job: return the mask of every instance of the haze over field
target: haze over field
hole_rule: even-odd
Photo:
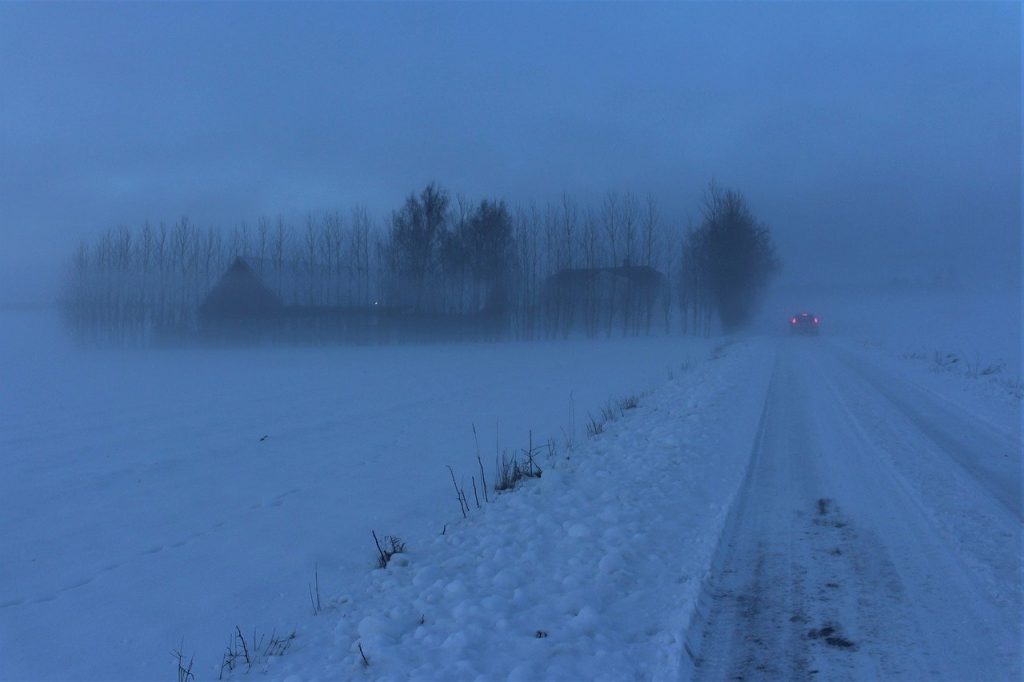
[[[410,193],[433,179],[471,198],[503,197],[514,204],[556,201],[562,193],[596,201],[608,189],[655,195],[670,222],[698,219],[700,194],[710,178],[745,192],[758,215],[772,226],[785,261],[784,283],[875,284],[899,276],[926,279],[950,267],[965,286],[1019,287],[1021,152],[1020,6],[1015,3],[829,4],[471,5],[40,5],[6,3],[0,10],[1,155],[0,302],[52,302],[60,273],[74,246],[110,227],[190,218],[194,224],[227,228],[279,215],[300,223],[304,215],[363,204],[381,221]]]
[[[373,3],[0,4],[0,592],[0,680],[415,680],[1020,679],[1024,658],[1022,449],[1021,7],[1019,3]]]

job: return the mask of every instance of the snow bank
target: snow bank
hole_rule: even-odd
[[[295,650],[271,665],[270,676],[295,681],[321,679],[669,679],[678,675],[686,634],[734,495],[743,476],[771,368],[765,348],[757,351],[739,344],[722,357],[702,363],[642,399],[637,409],[627,410],[599,436],[544,462],[544,476],[471,511],[468,519],[448,526],[445,533],[411,540],[408,550],[347,594],[334,599],[321,618],[336,625],[302,631]]]

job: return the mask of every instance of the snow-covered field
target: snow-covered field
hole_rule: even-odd
[[[413,548],[459,516],[446,465],[467,478],[477,470],[473,429],[475,423],[488,477],[492,475],[495,449],[525,447],[532,429],[534,441],[563,440],[574,422],[576,440],[584,440],[584,422],[607,402],[660,385],[685,362],[706,357],[713,342],[673,337],[585,342],[520,343],[411,347],[111,351],[78,350],[62,339],[50,313],[4,313],[0,344],[0,501],[0,679],[148,679],[174,676],[168,652],[180,646],[194,656],[201,679],[215,674],[232,629],[289,632],[310,619],[308,588],[318,565],[322,595],[338,593],[365,576],[375,557],[371,531],[405,537]]]
[[[284,654],[238,665],[232,677],[297,681],[354,679],[669,679],[726,674],[931,677],[955,678],[971,670],[1016,675],[1020,654],[1020,399],[1012,389],[1020,377],[1020,296],[841,296],[797,303],[778,295],[767,303],[759,335],[733,341],[668,338],[422,347],[86,351],[61,342],[47,313],[4,313],[0,344],[0,500],[0,679],[166,679],[175,675],[172,648],[194,657],[197,679],[216,678],[236,624],[248,640],[297,632]],[[496,450],[556,439],[557,455],[541,455],[544,476],[477,508],[469,481],[477,470],[474,423],[489,479]],[[823,337],[787,339],[784,322],[793,309],[810,307],[823,316]],[[641,393],[637,408],[620,410],[597,438],[586,438],[585,424],[607,401]],[[408,546],[383,570],[375,570],[371,532],[400,535]],[[1006,364],[990,376],[934,363],[934,351]],[[446,466],[467,486],[470,512],[462,519]],[[322,610],[312,616],[308,592],[318,566]]]

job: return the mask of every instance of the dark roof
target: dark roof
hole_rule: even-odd
[[[549,279],[554,282],[571,282],[588,281],[603,277],[613,277],[626,279],[636,283],[657,283],[664,279],[664,275],[650,266],[639,266],[625,265],[614,267],[579,268],[565,268],[554,274]]]
[[[219,281],[209,293],[199,307],[199,313],[206,315],[210,314],[228,316],[255,315],[279,311],[283,305],[281,301],[257,276],[243,258],[237,257]]]

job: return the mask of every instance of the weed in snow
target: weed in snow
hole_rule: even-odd
[[[184,655],[182,651],[183,646],[179,646],[179,648],[171,652],[172,657],[174,658],[177,665],[177,676],[178,682],[193,682],[195,677],[192,671],[194,659],[190,657],[186,666]]]
[[[371,531],[378,553],[376,566],[382,569],[387,567],[393,556],[397,554],[404,553],[406,549],[405,543],[399,537],[388,535],[384,537],[384,544],[382,545],[375,532]]]
[[[494,490],[498,492],[512,490],[524,479],[541,477],[543,472],[541,468],[536,462],[536,455],[541,448],[533,445],[531,432],[527,449],[520,451],[525,459],[521,461],[516,452],[510,456],[504,451],[496,463],[496,480]],[[546,446],[549,456],[554,454],[554,442],[549,440]]]
[[[249,672],[253,667],[265,664],[270,658],[284,655],[297,635],[294,631],[283,637],[278,636],[273,631],[268,639],[254,630],[251,639],[247,640],[237,625],[222,658],[222,662],[218,679],[223,679],[244,666],[245,672]]]

